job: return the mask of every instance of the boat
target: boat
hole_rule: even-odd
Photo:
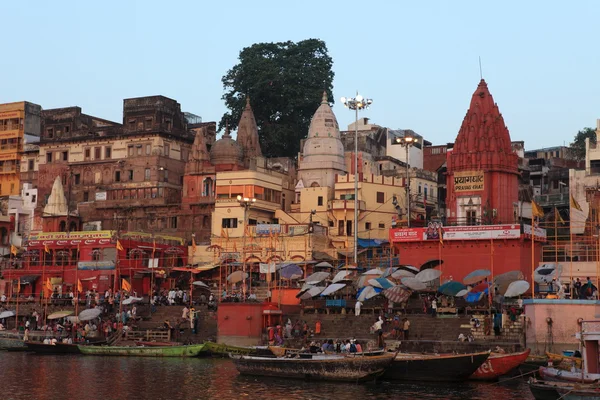
[[[0,350],[15,351],[22,351],[26,350],[26,346],[22,338],[19,338],[18,335],[12,336],[0,337]]]
[[[384,380],[430,381],[459,381],[468,379],[490,356],[490,351],[485,352],[462,354],[425,354],[403,353],[397,354],[392,364],[386,370],[383,376]]]
[[[309,354],[293,357],[267,357],[236,355],[231,356],[240,374],[247,375],[277,377],[312,380],[358,382],[371,381],[382,375],[387,367],[391,364],[395,356],[395,352],[381,355],[368,357],[361,356]]]
[[[546,357],[554,363],[558,364],[564,361],[568,361],[569,362],[574,363],[577,368],[581,368],[582,363],[582,359],[581,357],[577,357],[567,356],[563,354],[558,354],[554,353],[546,352]]]
[[[550,367],[539,367],[539,374],[543,379],[548,381],[563,382],[584,383],[588,384],[600,382],[600,374],[596,373],[592,373],[582,372],[581,369],[575,369],[574,371],[566,370]]]
[[[532,378],[528,383],[532,394],[536,400],[600,400],[600,387],[597,385],[592,385],[569,383],[539,381]]]
[[[504,354],[492,353],[486,361],[478,367],[476,371],[469,378],[473,380],[496,380],[501,376],[509,373],[513,370],[517,368],[526,361],[530,353],[530,348],[522,352]]]
[[[119,346],[100,346],[78,345],[80,352],[85,355],[110,356],[130,356],[153,357],[197,357],[202,350],[205,344],[197,344],[195,345],[169,346],[158,346],[154,347],[138,346],[133,347]]]
[[[29,341],[25,343],[27,351],[31,351],[40,354],[80,354],[80,352],[77,344],[55,343],[57,344],[46,344],[39,342],[35,342]]]
[[[228,357],[229,354],[250,355],[258,355],[259,349],[252,347],[245,347],[235,346],[219,343],[209,342],[205,342],[202,350],[201,355],[223,357]]]
[[[180,346],[181,344],[182,343],[174,342],[167,342],[147,341],[135,341],[135,344],[138,346],[160,347],[175,346]]]

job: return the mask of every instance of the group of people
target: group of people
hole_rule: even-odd
[[[363,351],[362,345],[355,339],[339,340],[328,339],[324,340],[322,344],[317,341],[312,341],[308,348],[309,353],[362,353]],[[304,348],[300,351],[305,351],[308,350]]]

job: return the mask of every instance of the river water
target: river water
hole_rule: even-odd
[[[373,384],[322,383],[280,379],[239,376],[232,361],[224,359],[167,359],[124,357],[91,357],[67,355],[59,356],[1,352],[0,357],[0,399],[25,399],[29,400],[60,399],[99,399],[103,400],[146,399],[208,399],[231,400],[247,399],[324,400],[401,399],[486,399],[533,399],[525,382],[520,378],[497,384],[484,383],[418,384],[400,384],[384,382]]]

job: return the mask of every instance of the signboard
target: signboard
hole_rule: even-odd
[[[425,229],[421,228],[399,228],[395,229],[390,229],[390,242],[411,242],[420,241],[424,240]]]
[[[408,228],[390,229],[390,240],[393,242],[410,242],[434,240],[439,241],[440,228],[443,236],[443,240],[486,240],[519,239],[521,234],[519,225],[493,225],[471,226],[458,226],[444,227],[437,223],[430,223],[428,227],[424,228]]]
[[[0,154],[0,160],[11,160],[16,159],[18,154],[17,155],[16,149],[14,152],[10,153]],[[19,156],[20,158],[20,155]]]
[[[115,269],[115,265],[114,261],[82,261],[78,262],[78,269],[81,270],[111,270]]]
[[[535,240],[545,241],[547,238],[547,234],[546,229],[545,229],[537,227],[535,229]],[[531,225],[525,224],[524,225],[524,234],[531,236]]]
[[[484,190],[484,171],[462,171],[454,173],[454,192],[461,192],[480,191]]]
[[[309,233],[308,225],[295,225],[293,226],[289,226],[289,234],[290,236],[301,235]]]
[[[12,111],[0,112],[0,120],[17,118],[21,118],[22,112],[17,110],[16,111]]]
[[[43,247],[48,246],[52,248],[56,247],[63,248],[69,246],[73,247],[84,246],[104,246],[111,245],[111,239],[73,239],[69,240],[27,240],[27,246],[33,248],[39,248]]]
[[[16,138],[20,135],[16,127],[14,130],[7,130],[9,131],[0,132],[0,139],[5,139]],[[15,145],[15,149],[16,151],[16,147]]]
[[[30,241],[53,240],[83,239],[110,239],[113,237],[114,231],[104,230],[106,231],[76,231],[68,233],[64,232],[60,232],[46,233],[42,232],[34,233],[30,234],[28,238]]]
[[[279,224],[257,224],[255,230],[257,235],[267,235],[271,234],[280,233],[281,231],[281,225]]]
[[[103,191],[105,192],[96,192],[95,195],[95,200],[98,201],[106,201],[107,199],[107,192]]]

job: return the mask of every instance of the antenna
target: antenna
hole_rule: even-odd
[[[482,69],[481,58],[479,55],[479,63],[480,75],[480,79],[483,79]]]

